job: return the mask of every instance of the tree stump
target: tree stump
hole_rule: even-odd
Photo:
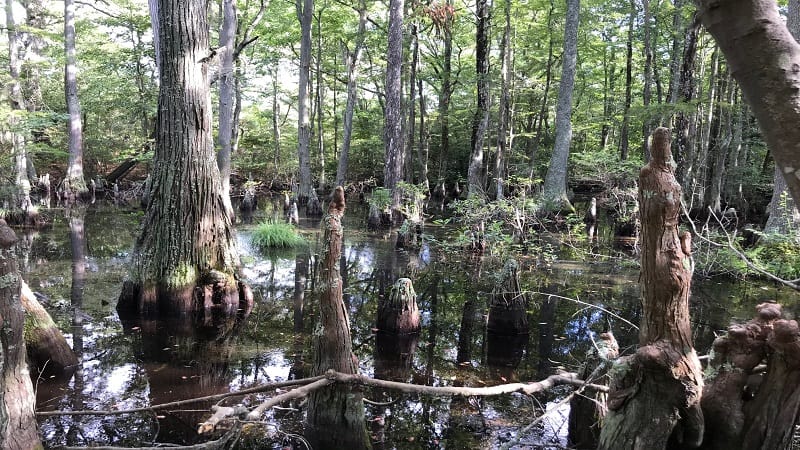
[[[607,393],[595,392],[575,396],[570,402],[570,412],[568,426],[568,436],[570,448],[591,450],[596,449],[603,421],[607,413]],[[588,383],[607,385],[609,376],[608,372],[612,365],[612,360],[618,357],[619,353],[618,343],[611,332],[604,332],[599,335],[597,341],[587,354],[586,358],[579,373],[580,378]]]
[[[292,200],[289,207],[287,214],[287,221],[289,224],[298,225],[299,223],[299,214],[297,202],[296,200]]]
[[[312,189],[308,198],[306,205],[306,217],[321,217],[323,214],[323,209],[316,192]]]
[[[800,331],[795,320],[781,320],[781,306],[773,303],[763,303],[757,306],[757,317],[744,324],[731,325],[726,334],[715,340],[707,374],[707,382],[702,403],[707,431],[703,449],[712,450],[759,450],[792,448],[795,425],[800,417],[800,345]]]
[[[312,376],[320,375],[329,370],[350,374],[358,373],[358,367],[353,354],[349,318],[343,300],[339,261],[342,251],[342,219],[345,207],[344,191],[340,186],[335,189],[326,215],[323,219],[324,237],[321,259],[320,276],[322,289],[320,295],[319,322],[312,338],[313,359]],[[365,424],[362,392],[354,386],[337,383],[313,392],[309,397],[305,426],[305,436],[315,449],[341,449],[358,450],[371,448]]]
[[[487,325],[487,329],[490,334],[509,336],[525,334],[529,333],[527,310],[528,304],[526,295],[521,292],[518,273],[518,263],[513,259],[508,259],[496,280],[490,301]]]
[[[416,294],[411,280],[407,278],[399,278],[392,287],[389,296],[379,301],[377,317],[377,328],[382,331],[401,334],[408,333],[416,333],[420,331],[420,316],[418,307],[416,301]]]
[[[644,315],[640,326],[640,347],[634,355],[619,359],[612,371],[611,390],[608,403],[609,411],[601,433],[598,449],[619,450],[636,449],[697,448],[703,439],[703,419],[700,405],[703,383],[701,366],[693,347],[688,305],[692,272],[690,235],[679,232],[678,224],[681,207],[681,189],[673,173],[669,130],[662,127],[653,133],[652,160],[639,172],[639,199],[642,226],[640,281]]]

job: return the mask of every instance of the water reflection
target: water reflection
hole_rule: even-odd
[[[305,377],[309,337],[315,324],[314,267],[318,229],[314,222],[300,221],[310,246],[307,252],[260,254],[249,246],[250,225],[240,225],[239,238],[245,277],[254,290],[256,305],[247,322],[211,320],[203,326],[145,322],[121,323],[113,307],[127,269],[125,265],[141,215],[140,211],[106,208],[101,203],[53,217],[53,226],[26,240],[25,276],[32,289],[50,299],[49,311],[81,357],[81,368],[66,385],[40,379],[37,394],[38,410],[121,409],[239,389],[265,382]],[[486,332],[491,275],[500,270],[500,263],[486,259],[482,265],[451,253],[444,258],[427,246],[419,254],[394,250],[393,239],[363,231],[362,216],[352,207],[346,216],[343,261],[355,354],[363,373],[433,385],[485,385],[543,378],[561,366],[573,370],[591,344],[590,335],[611,327],[624,351],[639,340],[635,329],[596,309],[545,295],[551,293],[599,305],[637,324],[639,311],[639,291],[636,271],[611,264],[557,263],[544,270],[520,260],[520,287],[531,294],[529,308],[530,334],[506,339]],[[367,406],[376,435],[383,433],[387,448],[493,448],[502,434],[521,426],[520,422],[535,413],[531,401],[514,396],[473,402],[368,391],[366,397],[386,404]],[[46,447],[65,445],[139,445],[156,442],[195,443],[196,425],[206,417],[201,412],[169,411],[160,419],[151,414],[78,418],[59,416],[40,420]],[[798,306],[797,294],[767,286],[695,280],[692,304],[694,331],[701,354],[709,346],[715,331],[725,328],[731,319],[749,319],[756,303],[771,299]],[[417,341],[400,342],[373,335],[379,295],[387,295],[392,282],[405,275],[413,279],[422,318],[422,330]],[[299,430],[303,412],[300,402],[265,417],[285,431]],[[192,409],[205,410],[209,405],[192,405]],[[797,314],[796,307],[788,306],[788,314]]]

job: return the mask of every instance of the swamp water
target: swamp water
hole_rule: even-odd
[[[255,293],[255,308],[246,320],[211,320],[199,326],[165,322],[122,323],[114,309],[127,269],[127,259],[142,215],[141,211],[96,204],[87,209],[49,210],[53,226],[31,233],[20,232],[19,255],[25,281],[41,297],[82,362],[70,379],[37,379],[37,411],[80,410],[115,411],[239,390],[265,383],[308,376],[309,338],[315,324],[314,257],[320,237],[317,221],[300,221],[310,247],[306,250],[259,253],[248,244],[254,225],[240,224],[237,228],[244,275]],[[536,268],[522,260],[521,287],[529,293],[529,335],[501,338],[485,331],[489,296],[503,261],[479,260],[453,252],[438,252],[429,244],[416,253],[394,250],[394,234],[365,232],[364,211],[349,207],[345,215],[345,249],[342,263],[354,348],[362,373],[379,378],[438,386],[484,386],[541,379],[560,369],[575,371],[591,345],[591,336],[611,326],[623,352],[631,352],[637,341],[637,330],[616,316],[638,324],[640,309],[636,269],[624,268],[614,258],[592,263],[557,260]],[[556,406],[565,389],[528,397],[518,394],[478,399],[409,395],[366,388],[364,397],[378,404],[366,404],[368,424],[374,437],[385,440],[375,448],[422,449],[464,449],[495,448],[511,439],[545,409],[556,409],[521,438],[523,448],[565,447],[567,407]],[[148,446],[156,443],[191,444],[209,439],[197,434],[197,425],[208,417],[209,403],[197,403],[169,410],[120,415],[53,416],[39,418],[45,446]],[[798,294],[764,284],[694,280],[691,302],[696,346],[703,355],[718,332],[732,322],[749,320],[757,303],[779,300],[790,317],[798,312]],[[413,279],[424,326],[418,340],[385,342],[375,336],[377,301],[400,276]],[[296,401],[268,412],[260,426],[276,448],[304,448],[300,439],[305,404]],[[272,393],[229,398],[223,404],[242,402],[253,407]],[[456,231],[431,227],[425,229],[442,240]],[[612,314],[561,297],[601,306]],[[296,285],[305,287],[305,299],[296,296]],[[295,276],[308,270],[306,278]]]

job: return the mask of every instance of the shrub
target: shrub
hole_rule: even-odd
[[[253,233],[252,240],[253,245],[261,250],[273,248],[295,248],[306,244],[305,240],[291,224],[269,221],[258,224]]]

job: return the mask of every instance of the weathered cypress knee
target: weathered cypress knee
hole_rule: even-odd
[[[416,294],[411,280],[407,278],[399,278],[392,287],[388,298],[380,301],[378,306],[377,323],[377,328],[382,331],[396,333],[417,333],[420,329],[420,316],[418,307],[416,301]]]
[[[508,336],[528,334],[529,330],[527,312],[527,298],[520,288],[518,273],[518,265],[515,260],[509,259],[498,276],[491,296],[487,326],[489,333]]]

